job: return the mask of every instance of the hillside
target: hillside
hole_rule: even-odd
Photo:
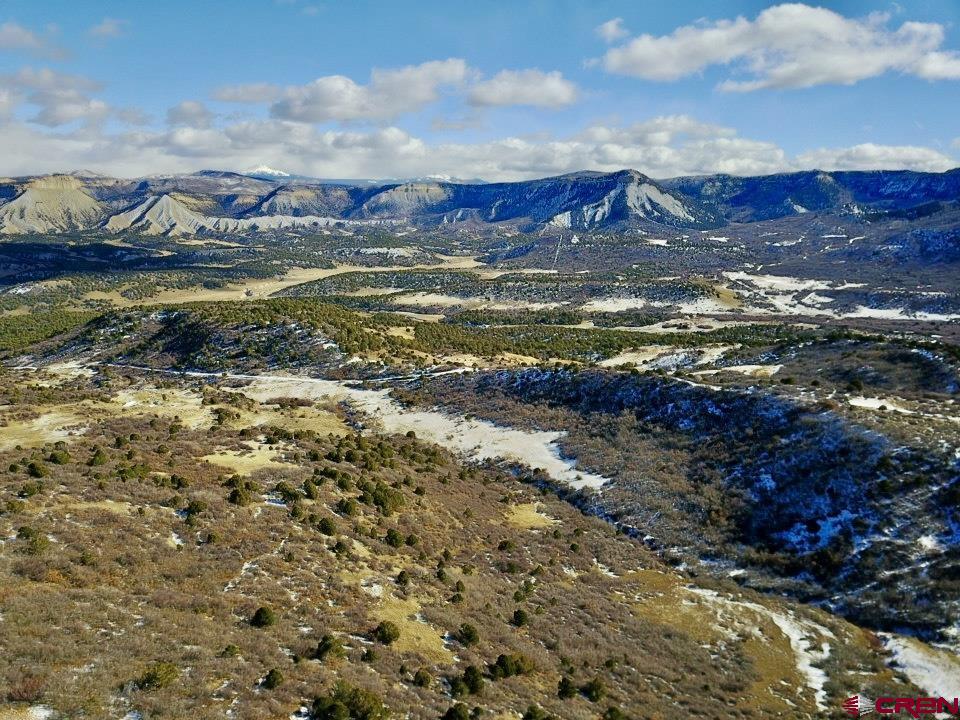
[[[552,178],[508,183],[481,183],[418,181],[363,187],[292,180],[276,175],[249,176],[217,171],[126,180],[87,175],[15,179],[0,188],[0,197],[10,198],[0,206],[0,233],[58,233],[75,230],[183,235],[240,235],[255,229],[297,229],[316,225],[293,218],[320,217],[344,221],[371,219],[428,227],[462,224],[518,226],[525,229],[564,228],[582,231],[597,229],[715,229],[734,223],[762,221],[807,214],[882,218],[921,207],[926,214],[937,211],[930,203],[953,205],[960,199],[960,170],[944,173],[808,172],[758,177],[713,176],[656,181],[632,169],[613,173],[580,172]],[[158,198],[177,198],[177,202],[202,211],[204,219],[183,216],[177,207],[162,207],[150,213]]]
[[[913,693],[912,687],[886,667],[876,636],[827,614],[671,568],[635,541],[489,463],[467,464],[419,438],[371,425],[359,436],[322,385],[264,380],[196,379],[60,363],[38,373],[18,371],[3,377],[2,492],[0,563],[2,623],[19,631],[0,634],[0,682],[8,698],[40,704],[67,715],[220,718],[228,708],[237,719],[292,715],[302,706],[324,719],[328,702],[342,702],[351,717],[381,717],[416,707],[419,717],[441,717],[452,708],[527,717],[620,718],[652,705],[679,712],[695,707],[701,717],[815,717],[856,690],[878,695]],[[376,714],[364,714],[352,704],[361,702]]]

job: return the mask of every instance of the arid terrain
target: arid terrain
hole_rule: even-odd
[[[848,696],[960,696],[960,332],[955,173],[907,177],[938,206],[910,215],[915,203],[868,173],[815,179],[782,175],[776,188],[717,177],[709,196],[696,178],[653,183],[637,173],[583,174],[540,181],[538,186],[420,184],[337,190],[233,176],[261,194],[253,207],[227,210],[222,173],[145,180],[150,189],[84,177],[18,179],[0,215],[8,236],[0,245],[0,470],[0,718],[496,718],[841,717]],[[811,207],[799,212],[783,199],[802,185]],[[809,182],[840,194],[813,208]],[[530,204],[560,184],[566,205]],[[613,209],[599,220],[595,205],[606,192]],[[256,220],[313,215],[330,221]]]

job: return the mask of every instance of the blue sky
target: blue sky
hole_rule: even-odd
[[[323,2],[319,0],[249,0],[151,3],[6,0],[0,12],[0,173],[19,174],[81,168],[128,176],[214,167],[242,170],[264,164],[293,172],[328,177],[404,177],[434,174],[509,180],[589,168],[633,167],[654,176],[716,172],[751,174],[807,168],[842,169],[889,167],[943,170],[960,163],[960,4],[954,0],[921,0],[892,3],[840,0],[813,5],[760,2],[437,2]]]

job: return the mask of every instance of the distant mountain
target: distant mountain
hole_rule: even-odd
[[[810,212],[848,211],[856,213],[871,208],[876,210],[903,209],[931,201],[955,201],[960,199],[960,168],[943,173],[922,173],[906,171],[825,172],[813,171],[752,177],[721,175],[677,178],[661,182],[665,187],[714,207],[728,220],[745,222],[769,219]]]
[[[263,179],[278,179],[278,180],[291,177],[291,174],[284,171],[272,168],[265,165],[261,165],[253,169],[244,172],[245,175],[252,177]]]
[[[72,174],[0,179],[0,234],[15,234],[96,231],[156,234],[233,234],[256,230],[308,228],[335,222],[391,222],[429,228],[452,224],[511,224],[523,229],[551,228],[577,230],[646,228],[705,229],[811,213],[914,219],[940,212],[960,201],[960,169],[944,173],[886,172],[804,172],[755,177],[720,175],[654,180],[634,170],[605,173],[587,171],[529,181],[501,183],[465,182],[429,179],[381,184],[304,179],[263,166],[247,174],[215,170],[120,180],[79,171]]]
[[[70,175],[54,175],[32,179],[24,183],[15,197],[0,207],[0,231],[9,234],[38,233],[52,233],[84,229],[95,226],[104,216],[104,207],[88,193],[80,179]]]

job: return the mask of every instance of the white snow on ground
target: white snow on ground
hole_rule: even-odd
[[[696,376],[706,376],[715,375],[721,372],[734,372],[753,377],[769,377],[777,373],[782,369],[783,365],[757,365],[746,364],[740,365],[727,366],[715,369],[697,371],[692,374]]]
[[[588,312],[617,312],[648,307],[669,307],[676,306],[680,312],[693,315],[700,314],[725,313],[731,309],[712,297],[702,297],[695,300],[676,303],[663,301],[651,301],[641,298],[622,298],[611,297],[607,298],[598,298],[588,301],[581,306],[581,310]]]
[[[318,400],[345,401],[377,422],[385,432],[402,434],[412,430],[419,438],[438,444],[473,460],[502,459],[544,470],[552,479],[575,488],[589,487],[599,488],[610,480],[605,476],[578,471],[573,460],[562,457],[558,443],[565,432],[529,431],[499,426],[486,421],[471,419],[434,410],[407,410],[389,396],[389,390],[364,390],[336,381],[286,376],[248,375],[220,375],[212,373],[186,373],[191,376],[216,377],[251,380],[251,384],[240,391],[258,401],[279,397],[297,397]]]
[[[703,598],[708,602],[720,608],[731,606],[752,611],[756,614],[768,618],[788,640],[795,657],[796,668],[814,695],[815,704],[819,710],[827,710],[826,700],[827,696],[825,688],[828,678],[826,673],[814,664],[823,662],[830,654],[832,645],[827,641],[836,639],[833,633],[827,628],[811,621],[775,611],[756,603],[732,600],[712,590],[687,586],[686,590]],[[734,614],[742,617],[742,612]]]
[[[736,272],[723,272],[724,276],[731,280],[748,282],[761,289],[768,290],[782,291],[786,292],[823,289],[824,290],[833,288],[828,281],[812,279],[800,279],[787,276],[763,275],[753,275],[738,271]]]
[[[918,320],[936,322],[943,322],[960,319],[960,314],[946,314],[922,312],[918,312],[911,315],[901,308],[871,308],[864,306],[859,306],[856,310],[851,313],[846,313],[843,317],[858,318],[867,318],[901,320],[909,320],[913,319]]]
[[[882,408],[892,411],[910,415],[915,414],[913,411],[899,405],[890,399],[859,396],[849,397],[849,404],[856,407],[878,410]]]
[[[817,293],[816,290],[842,290],[864,287],[863,283],[844,283],[836,286],[828,281],[815,279],[801,279],[788,276],[758,275],[738,271],[723,273],[726,278],[743,286],[736,290],[748,300],[752,297],[768,302],[774,309],[744,306],[745,311],[754,314],[776,314],[826,316],[836,318],[862,318],[943,322],[960,319],[960,314],[946,314],[923,312],[908,313],[904,308],[872,308],[861,305],[852,311],[844,312],[821,307],[826,304],[835,302],[835,298]]]
[[[437,293],[418,292],[411,294],[394,297],[390,299],[393,304],[408,306],[428,307],[432,306],[449,307],[460,307],[472,309],[503,310],[540,310],[557,308],[561,304],[557,302],[547,302],[543,303],[520,301],[493,301],[480,297],[462,297]]]
[[[960,696],[960,656],[950,651],[925,645],[912,638],[885,633],[881,633],[886,648],[891,654],[895,663],[913,683],[932,696],[950,699]]]
[[[648,301],[640,298],[599,298],[587,302],[580,308],[585,311],[608,312],[617,312],[634,309],[639,309],[647,306]]]

